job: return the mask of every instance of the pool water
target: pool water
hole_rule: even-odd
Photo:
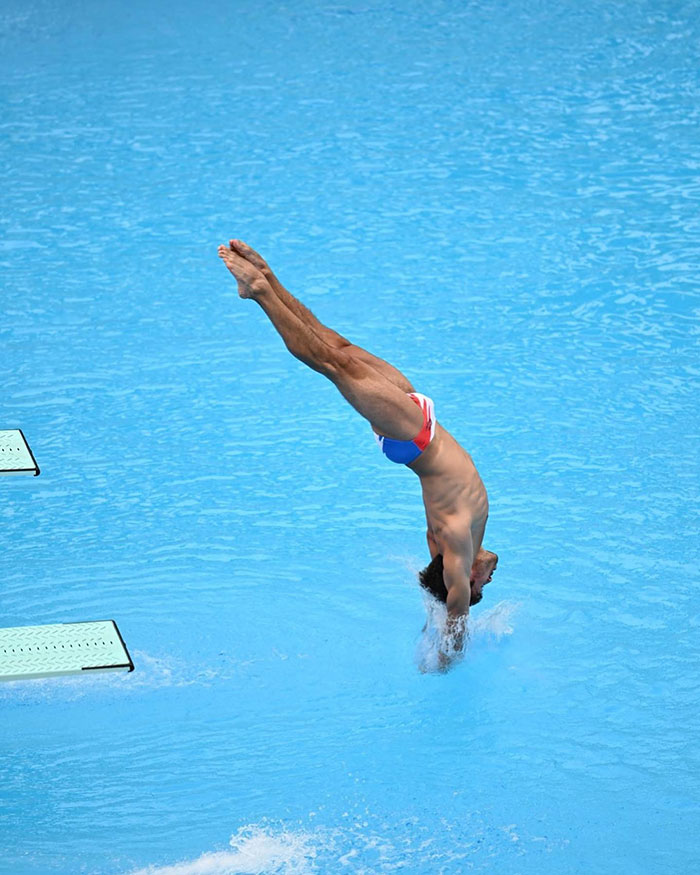
[[[0,481],[2,626],[115,618],[134,658],[134,673],[1,685],[0,871],[17,875],[223,875],[227,873],[595,873],[655,875],[697,871],[700,848],[698,517],[700,182],[700,2],[386,2],[250,3],[5,0],[0,12],[2,345],[4,369],[0,428],[23,428],[42,470],[41,477]],[[249,241],[320,319],[403,369],[419,391],[434,397],[438,419],[471,451],[490,494],[491,514],[484,545],[500,554],[499,569],[473,614],[467,658],[446,676],[419,670],[431,648],[416,573],[428,560],[418,479],[382,457],[368,428],[327,381],[292,358],[254,302],[241,300],[215,249],[231,236]]]

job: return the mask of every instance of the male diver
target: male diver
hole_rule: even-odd
[[[370,423],[382,452],[393,462],[404,464],[420,478],[427,523],[427,541],[432,562],[418,575],[422,586],[447,605],[446,643],[440,655],[443,669],[463,650],[466,617],[470,606],[481,601],[483,586],[490,581],[499,558],[481,547],[488,515],[487,492],[470,456],[435,419],[433,400],[419,393],[399,370],[323,325],[306,307],[284,288],[263,258],[242,241],[234,239],[218,248],[218,254],[237,281],[239,297],[254,299],[262,308],[294,357],[331,380],[347,401]]]

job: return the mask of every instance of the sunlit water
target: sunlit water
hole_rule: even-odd
[[[23,427],[43,471],[39,478],[0,480],[2,626],[116,618],[136,663],[135,673],[1,686],[0,868],[11,875],[293,873],[686,873],[697,871],[699,810],[698,549],[698,270],[700,258],[700,3],[445,3],[252,3],[5,1],[0,8],[2,353],[1,428]],[[404,369],[420,391],[434,397],[438,418],[472,453],[490,492],[491,512],[485,546],[500,553],[499,569],[473,616],[467,657],[447,675],[421,671],[435,644],[415,575],[428,559],[418,480],[380,455],[367,426],[324,379],[292,359],[254,302],[240,301],[215,247],[233,235],[251,242],[321,319]]]

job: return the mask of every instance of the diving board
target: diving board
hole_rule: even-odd
[[[31,474],[35,476],[39,474],[40,470],[22,431],[17,429],[0,430],[0,474]]]
[[[0,628],[0,681],[12,681],[39,678],[45,678],[99,671],[133,671],[134,666],[116,623],[112,620],[5,628]]]

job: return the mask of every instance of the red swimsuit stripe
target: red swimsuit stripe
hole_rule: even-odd
[[[422,429],[412,442],[423,452],[430,443],[432,430],[432,419],[430,415],[428,403],[419,399],[413,393],[407,393],[411,399],[422,409],[424,422]]]

